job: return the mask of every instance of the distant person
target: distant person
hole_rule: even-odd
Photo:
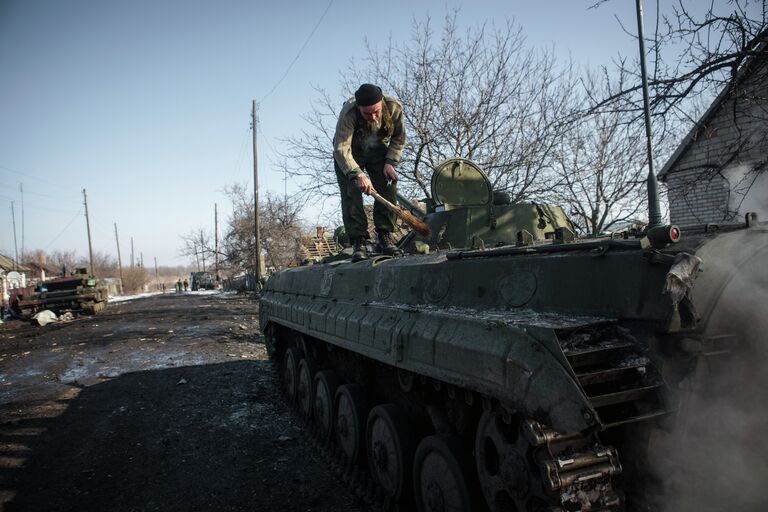
[[[177,294],[178,292],[179,294],[182,290],[182,282],[180,278],[179,278],[175,286]]]
[[[185,292],[189,289],[188,288],[189,284],[187,279],[186,278],[183,282],[183,288]]]
[[[378,86],[366,83],[361,85],[355,93],[343,106],[338,121],[333,141],[334,167],[340,191],[343,223],[346,231],[354,247],[353,262],[367,257],[366,244],[368,240],[368,221],[363,205],[362,193],[370,195],[374,190],[392,203],[396,203],[396,184],[399,178],[396,167],[400,160],[406,137],[402,103],[384,94]],[[373,218],[380,248],[383,253],[394,254],[397,250],[392,234],[396,229],[396,215],[376,201],[373,208]]]
[[[164,282],[162,284],[161,282],[162,292],[164,295],[166,291],[166,286]]]

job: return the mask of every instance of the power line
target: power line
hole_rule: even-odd
[[[37,192],[33,192],[26,189],[23,194],[27,194],[41,197],[54,199],[63,201],[67,202],[78,203],[80,202],[73,199],[67,199],[65,195],[64,197],[41,193]]]
[[[58,240],[71,225],[81,214],[83,210],[79,210],[75,215],[67,224],[57,236],[42,250],[46,251]]]
[[[74,210],[68,209],[70,210],[63,209],[44,207],[46,206],[34,206],[33,210],[42,210],[57,213],[63,213],[68,214],[73,212]],[[16,201],[16,199],[11,198],[7,196],[0,195],[0,201],[10,203]]]
[[[67,197],[56,196],[48,194],[45,194],[37,192],[33,192],[27,189],[26,188],[23,192],[24,195],[30,195],[37,196],[45,198],[52,199],[69,203],[80,203],[72,199],[67,199]],[[0,198],[5,198],[9,200],[17,200],[4,195],[0,195]]]
[[[237,162],[235,167],[233,176],[235,177],[239,176],[241,168],[245,158],[246,152],[246,145],[248,141],[250,133],[250,129],[246,129],[238,153]]]
[[[259,124],[258,129],[259,133],[261,134],[264,139],[264,141],[267,145],[275,154],[279,154],[279,152],[273,147],[264,133],[260,125]]]
[[[4,165],[0,165],[0,169],[3,169],[7,171],[34,179],[40,182],[44,182],[49,184],[58,188],[65,188],[64,184],[53,182],[45,178],[28,173],[19,171]]]
[[[261,104],[273,93],[286,77],[300,56],[326,15],[334,1],[335,0],[330,0],[326,8],[310,33],[304,42],[302,46],[281,77],[275,85],[270,90],[259,102]]]

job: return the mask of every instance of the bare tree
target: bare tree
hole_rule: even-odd
[[[56,266],[59,270],[68,274],[74,271],[77,266],[79,259],[74,249],[69,251],[57,250],[49,254],[48,258],[49,264]]]
[[[735,79],[744,64],[750,61],[768,59],[768,55],[764,50],[767,34],[768,0],[732,0],[697,4],[679,0],[671,8],[671,14],[662,14],[655,24],[655,31],[647,42],[648,50],[652,57],[649,84],[652,90],[651,105],[654,115],[671,120],[696,121],[690,117],[692,102],[704,97],[706,102],[725,89],[739,87]],[[636,78],[628,86],[614,92],[597,103],[599,107],[620,105],[623,109],[642,110],[641,84],[636,59],[621,58],[616,64],[623,73]],[[636,37],[636,28],[624,28],[627,33]],[[611,0],[605,0],[595,3],[594,8]]]
[[[232,202],[232,213],[227,222],[219,249],[223,258],[222,265],[237,269],[242,269],[255,266],[254,243],[254,232],[253,199],[246,186],[237,183],[225,188],[225,192],[230,198]]]
[[[392,41],[382,50],[367,42],[367,56],[362,66],[352,68],[343,81],[344,96],[333,99],[323,90],[306,118],[309,128],[287,141],[290,148],[284,156],[286,169],[295,176],[305,179],[307,189],[331,196],[338,191],[332,161],[332,138],[341,104],[361,82],[376,82],[401,101],[404,107],[408,140],[399,169],[403,179],[400,189],[412,195],[430,196],[429,183],[433,168],[444,159],[457,156],[472,159],[487,171],[494,188],[507,191],[515,201],[542,195],[552,184],[541,175],[551,166],[552,152],[565,127],[564,121],[574,108],[571,102],[574,81],[569,68],[559,69],[551,52],[527,49],[521,29],[509,21],[500,28],[484,25],[461,32],[454,13],[447,16],[440,34],[434,35],[430,21],[414,21],[411,40],[400,43]]]
[[[261,245],[267,265],[277,269],[287,266],[289,262],[296,259],[301,239],[307,233],[299,216],[305,203],[293,197],[285,197],[267,193],[260,203],[260,227]],[[227,188],[227,193],[232,200],[233,206],[232,216],[227,223],[220,250],[225,255],[225,263],[233,267],[246,268],[254,265],[254,224],[252,196],[244,185],[236,184]]]
[[[183,244],[181,250],[181,255],[186,256],[193,257],[198,270],[206,271],[206,256],[210,258],[214,251],[211,245],[211,236],[206,230],[201,227],[196,229],[191,230],[190,233],[181,237]]]
[[[93,255],[93,267],[92,272],[100,278],[115,276],[117,273],[117,259],[106,253],[97,251]],[[86,256],[78,260],[77,265],[80,267],[90,267],[90,261]]]
[[[144,266],[127,267],[123,271],[123,278],[122,283],[123,293],[130,294],[143,292],[147,283],[149,282],[151,278],[149,273]]]
[[[556,185],[547,198],[555,203],[564,206],[579,230],[588,235],[597,235],[621,223],[638,221],[647,217],[647,195],[646,180],[648,164],[643,123],[631,112],[617,110],[609,111],[596,110],[573,121],[567,133],[563,135],[555,150],[555,164]],[[585,80],[585,95],[610,93],[608,89],[615,78],[600,77],[588,73]],[[668,151],[669,141],[662,131],[655,135],[655,147],[662,152]],[[624,83],[619,75],[618,84]]]
[[[291,261],[296,261],[301,239],[307,234],[299,218],[303,204],[299,203],[291,203],[285,198],[268,193],[262,207],[263,226],[260,231],[266,257],[267,265],[275,269],[285,268]]]
[[[671,12],[660,16],[656,21],[654,31],[647,42],[651,65],[649,82],[654,129],[664,131],[679,142],[685,133],[692,133],[695,139],[718,138],[718,143],[707,156],[705,164],[676,195],[680,200],[687,201],[687,191],[694,191],[696,183],[710,183],[713,189],[728,188],[730,196],[721,213],[723,221],[732,219],[768,167],[768,158],[764,149],[768,144],[768,96],[764,85],[768,79],[768,0],[731,0],[720,2],[698,3],[679,0],[671,7]],[[594,96],[594,110],[633,112],[640,118],[642,107],[641,84],[636,59],[620,59],[617,63],[619,75],[633,77],[604,97]],[[728,114],[717,118],[716,126],[709,126],[701,115],[715,99]],[[628,33],[635,34],[635,29],[626,28]],[[604,0],[594,5],[598,6],[611,0]]]

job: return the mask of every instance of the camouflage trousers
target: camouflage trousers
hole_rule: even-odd
[[[343,174],[335,160],[334,165],[341,196],[341,205],[343,222],[347,233],[351,240],[357,238],[368,238],[368,223],[364,208],[362,193],[356,185],[356,180],[351,180]],[[395,205],[396,202],[397,187],[395,181],[389,186],[383,172],[385,161],[368,161],[364,168],[377,192]],[[376,231],[394,232],[396,228],[396,215],[378,202],[374,202],[373,211],[373,220]]]

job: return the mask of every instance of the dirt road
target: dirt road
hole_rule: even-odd
[[[103,314],[45,327],[0,324],[0,511],[241,511],[276,510],[353,512],[364,508],[319,455],[280,400],[275,373],[257,331],[257,303],[238,296],[190,293],[158,296],[111,304]]]

